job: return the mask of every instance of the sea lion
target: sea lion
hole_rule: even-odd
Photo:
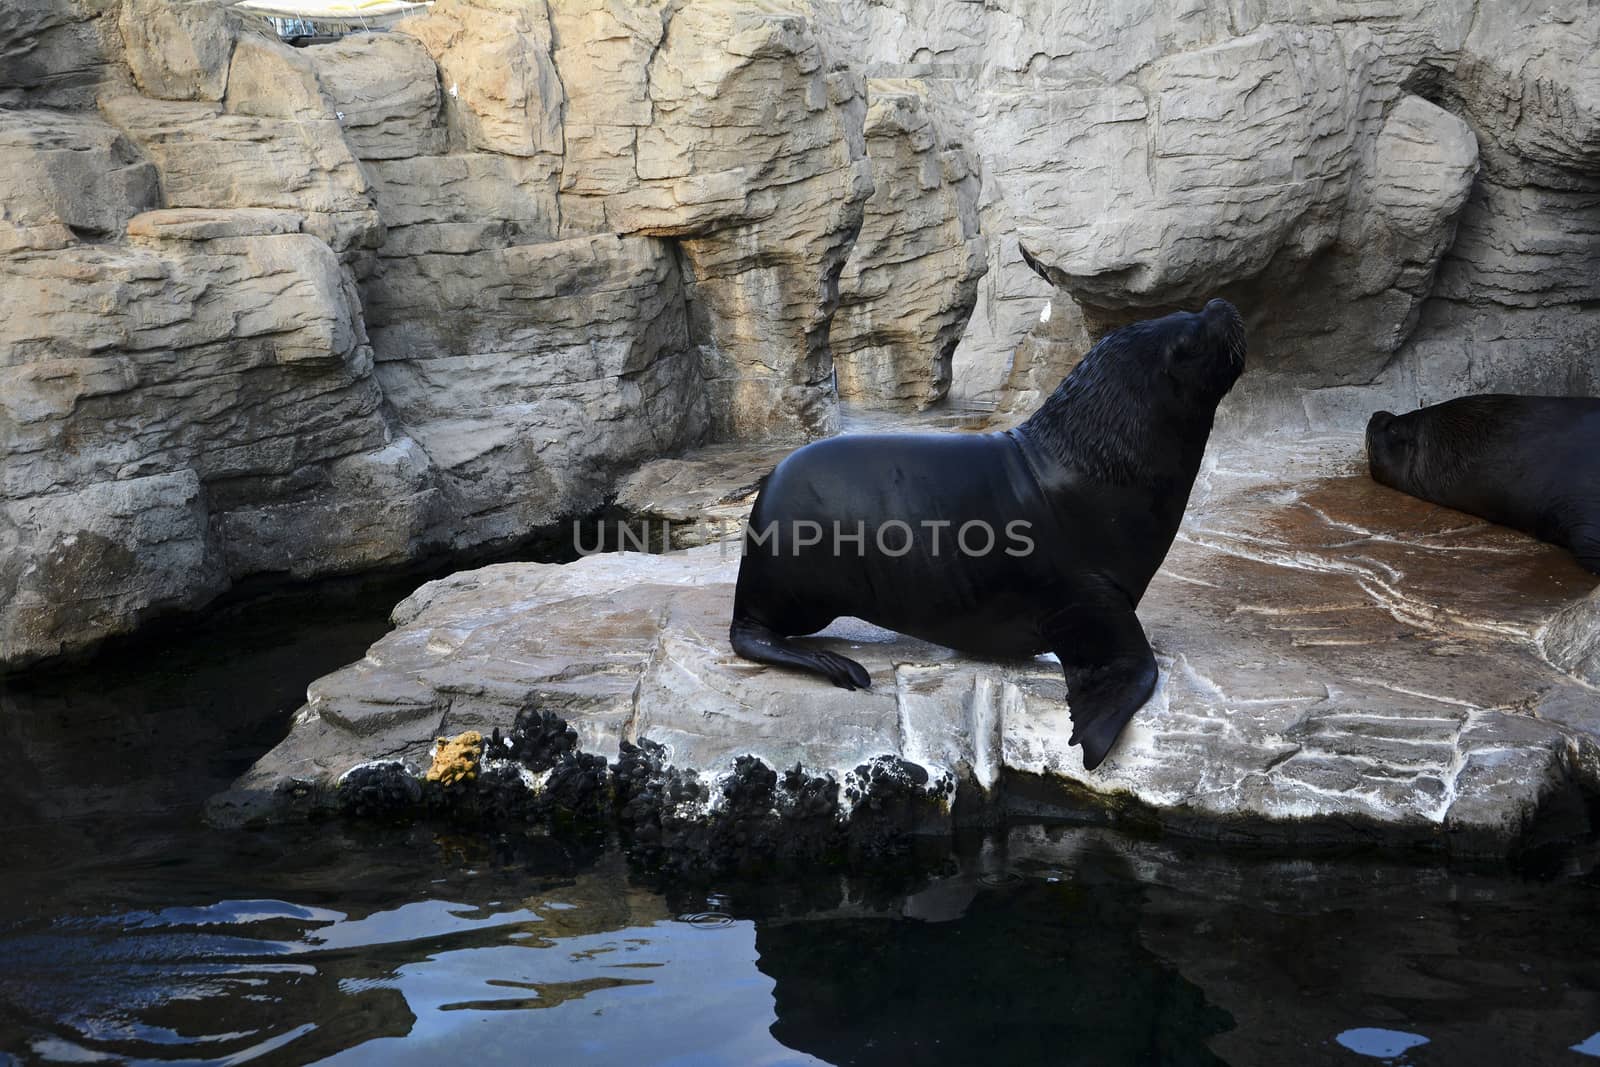
[[[1509,526],[1568,549],[1588,570],[1600,573],[1600,399],[1489,394],[1463,397],[1398,416],[1384,410],[1374,414],[1367,425],[1366,444],[1371,474],[1376,481],[1421,499]]]
[[[1177,313],[1127,326],[1103,337],[1029,419],[1013,430],[986,434],[843,435],[804,446],[781,461],[759,492],[745,536],[730,632],[732,647],[744,659],[812,671],[847,689],[869,687],[868,673],[854,660],[792,640],[846,615],[982,657],[1029,657],[1053,651],[1063,666],[1074,729],[1069,743],[1082,745],[1086,768],[1097,767],[1156,684],[1158,668],[1134,610],[1176,535],[1218,405],[1244,369],[1244,324],[1232,304],[1215,298],[1199,313]]]

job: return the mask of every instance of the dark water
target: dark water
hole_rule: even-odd
[[[1594,1063],[1600,1053],[1600,882],[1593,847],[1578,846],[1517,869],[1473,869],[1361,857],[1284,860],[1122,837],[1103,830],[1026,828],[931,851],[915,867],[864,878],[822,875],[776,883],[661,886],[631,868],[615,844],[329,824],[274,833],[212,832],[198,821],[199,804],[281,736],[308,680],[361,654],[406,582],[289,598],[216,615],[202,626],[52,674],[0,683],[5,863],[0,883],[0,1049],[23,1062],[347,1063],[996,1064]]]

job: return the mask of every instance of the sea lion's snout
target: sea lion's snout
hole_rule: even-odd
[[[1230,358],[1236,370],[1242,372],[1246,353],[1246,342],[1244,321],[1237,308],[1224,298],[1213,298],[1207,302],[1199,314],[1208,331],[1217,341]]]
[[[1393,484],[1398,457],[1398,443],[1391,432],[1398,417],[1389,411],[1378,411],[1370,417],[1365,434],[1365,443],[1370,472],[1375,479],[1385,484]]]

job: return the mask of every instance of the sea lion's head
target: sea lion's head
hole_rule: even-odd
[[[1199,312],[1178,312],[1126,325],[1105,335],[1074,369],[1068,379],[1116,379],[1132,385],[1147,402],[1166,395],[1176,404],[1209,414],[1233,386],[1245,367],[1246,341],[1244,322],[1236,308],[1225,299],[1213,298]],[[1079,381],[1080,389],[1091,381]]]
[[[1160,423],[1175,427],[1187,424],[1208,433],[1215,410],[1244,370],[1246,351],[1245,326],[1237,309],[1225,299],[1212,299],[1198,312],[1178,312],[1124,326],[1103,337],[1068,378],[1108,378],[1120,381],[1130,392],[1130,399],[1147,406]]]
[[[1063,464],[1102,480],[1119,484],[1146,482],[1169,466],[1184,468],[1199,464],[1218,405],[1244,370],[1246,353],[1245,325],[1236,307],[1221,298],[1210,300],[1199,312],[1178,312],[1121,327],[1102,338],[1019,430],[1048,449]]]
[[[1423,499],[1437,499],[1457,484],[1483,450],[1491,446],[1499,433],[1500,419],[1494,418],[1494,397],[1466,397],[1399,415],[1386,411],[1375,412],[1368,421],[1365,438],[1371,476],[1379,483]]]
[[[1246,340],[1244,323],[1237,309],[1228,300],[1213,298],[1197,313],[1179,312],[1129,328],[1145,327],[1154,337],[1153,351],[1159,355],[1164,372],[1187,401],[1216,405],[1230,390],[1245,368]]]
[[[1413,467],[1419,455],[1420,420],[1406,416],[1398,416],[1388,411],[1378,411],[1371,416],[1367,425],[1365,437],[1370,473],[1374,480],[1405,492],[1412,491],[1408,487],[1414,484]]]

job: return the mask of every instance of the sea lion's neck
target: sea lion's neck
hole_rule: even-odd
[[[1085,373],[1081,364],[1015,432],[1025,437],[1032,448],[1054,463],[1104,484],[1128,487],[1170,485],[1174,478],[1191,483],[1198,469],[1211,426],[1211,412],[1175,411],[1155,398],[1159,391],[1139,389],[1141,383],[1116,375]]]

